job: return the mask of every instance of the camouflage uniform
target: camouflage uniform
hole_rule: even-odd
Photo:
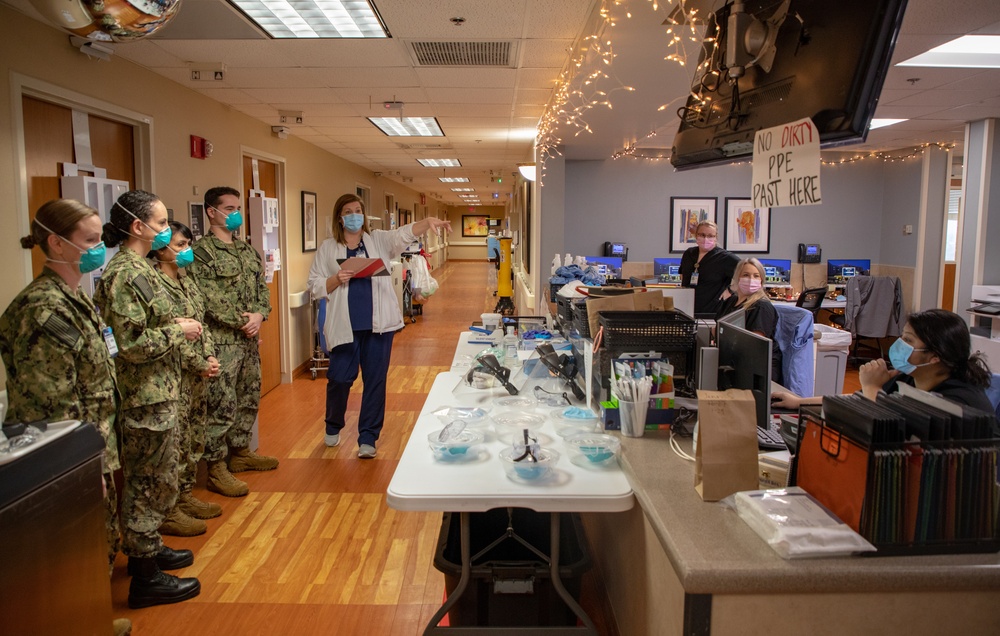
[[[206,322],[213,335],[220,372],[213,391],[209,394],[205,452],[204,457],[209,462],[225,459],[228,448],[248,448],[260,401],[261,376],[258,338],[249,338],[239,329],[248,322],[243,313],[260,313],[266,320],[271,310],[269,292],[265,282],[261,259],[254,247],[237,238],[229,245],[210,233],[194,244],[195,261],[188,268],[204,294]]]
[[[183,328],[173,321],[171,303],[155,272],[145,259],[131,249],[123,247],[109,262],[95,292],[95,302],[116,336],[119,353],[115,359],[122,399],[119,421],[123,436],[121,459],[124,471],[125,483],[121,510],[123,550],[130,557],[154,557],[163,546],[158,529],[166,514],[174,506],[178,493],[177,479],[178,457],[176,420],[180,381],[180,345],[184,340]]]
[[[119,546],[116,493],[112,473],[120,467],[115,419],[118,398],[115,369],[102,333],[104,327],[90,298],[79,289],[73,291],[60,276],[50,269],[46,268],[12,301],[0,318],[0,355],[6,368],[9,408],[8,421],[30,422],[44,419],[52,421],[74,419],[91,423],[99,429],[106,443],[103,459],[104,480],[107,488],[106,504],[106,529],[109,551],[109,565],[113,562]]]
[[[184,340],[180,347],[182,371],[179,400],[177,410],[179,458],[179,493],[183,494],[192,490],[196,481],[197,467],[204,451],[207,401],[209,379],[200,375],[209,368],[208,358],[215,356],[213,340],[209,329],[205,327],[199,340],[193,342]],[[204,323],[204,298],[193,278],[182,273],[176,281],[157,268],[156,272],[163,287],[173,306],[172,317],[186,317]]]

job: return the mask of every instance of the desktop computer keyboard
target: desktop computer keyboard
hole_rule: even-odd
[[[786,449],[786,444],[778,431],[773,429],[765,429],[757,427],[758,441],[758,445],[759,449],[770,450],[782,450]]]

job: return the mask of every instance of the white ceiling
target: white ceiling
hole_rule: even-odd
[[[468,184],[441,184],[442,168],[422,168],[417,158],[460,158],[463,168],[447,168],[447,176],[469,176],[484,205],[492,204],[494,191],[505,202],[517,163],[531,160],[534,131],[563,69],[568,67],[574,44],[594,29],[601,0],[374,0],[392,37],[378,40],[271,40],[263,36],[223,0],[184,0],[179,13],[160,33],[137,42],[117,45],[114,53],[273,126],[279,124],[278,111],[303,111],[304,124],[285,123],[294,136],[447,203],[461,204],[450,188]],[[563,154],[572,159],[607,159],[633,141],[649,147],[669,147],[676,125],[676,112],[690,85],[693,62],[684,67],[663,59],[668,52],[668,37],[662,23],[672,8],[670,0],[662,0],[655,11],[650,0],[629,0],[618,6],[608,0],[616,25],[604,27],[600,42],[611,41],[615,56],[608,65],[591,53],[578,75],[599,67],[611,75],[585,87],[579,79],[572,84],[586,92],[600,89],[610,93],[611,110],[598,105],[583,116],[592,133],[564,124],[558,129]],[[862,149],[894,150],[929,142],[962,142],[965,122],[1000,115],[1000,70],[891,67],[875,117],[911,119],[907,122],[872,131]],[[965,33],[1000,34],[1000,3],[996,0],[910,0],[893,59],[894,64]],[[418,66],[409,53],[408,41],[514,41],[517,50],[511,68],[430,68]],[[383,108],[384,101],[404,101],[403,116],[437,116],[445,138],[388,138],[364,118],[400,114]],[[224,82],[197,82],[190,79],[191,67],[225,64]],[[40,21],[29,0],[1,0]],[[462,27],[452,24],[450,18],[466,18]],[[491,182],[491,176],[504,176],[502,185]],[[691,56],[696,44],[687,42]]]

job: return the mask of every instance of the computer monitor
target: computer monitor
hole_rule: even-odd
[[[764,285],[774,287],[786,287],[791,285],[791,260],[787,259],[759,259],[765,270],[765,276]]]
[[[654,275],[656,276],[667,275],[670,267],[675,266],[679,267],[681,262],[681,258],[654,258],[653,262],[654,268]]]
[[[842,284],[846,283],[847,279],[857,276],[871,276],[871,263],[870,259],[830,259],[828,262],[828,284]]]
[[[768,429],[770,420],[771,373],[771,360],[772,340],[745,329],[746,319],[745,310],[739,310],[720,319],[717,323],[717,335],[719,378],[718,382],[720,391],[730,388],[750,390],[754,396],[756,411],[756,422],[759,428]]]
[[[623,258],[617,257],[594,256],[585,256],[586,265],[594,267],[600,274],[608,278],[621,279]]]

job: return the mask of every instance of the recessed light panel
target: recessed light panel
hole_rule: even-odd
[[[229,0],[243,13],[274,38],[385,38],[389,36],[376,9],[368,0]]]
[[[1000,36],[994,35],[965,35],[898,64],[898,66],[946,67],[963,68],[1000,68]]]
[[[388,136],[411,136],[422,137],[445,136],[435,117],[368,117],[368,119]]]
[[[418,162],[425,167],[462,167],[459,159],[417,159]]]
[[[907,119],[872,119],[869,126],[869,130],[873,130],[878,128],[890,126],[901,122],[908,121]]]
[[[450,189],[454,192],[475,192],[474,188],[470,187],[459,187]]]
[[[440,177],[439,181],[447,183],[466,183],[470,181],[470,178],[460,177]]]

